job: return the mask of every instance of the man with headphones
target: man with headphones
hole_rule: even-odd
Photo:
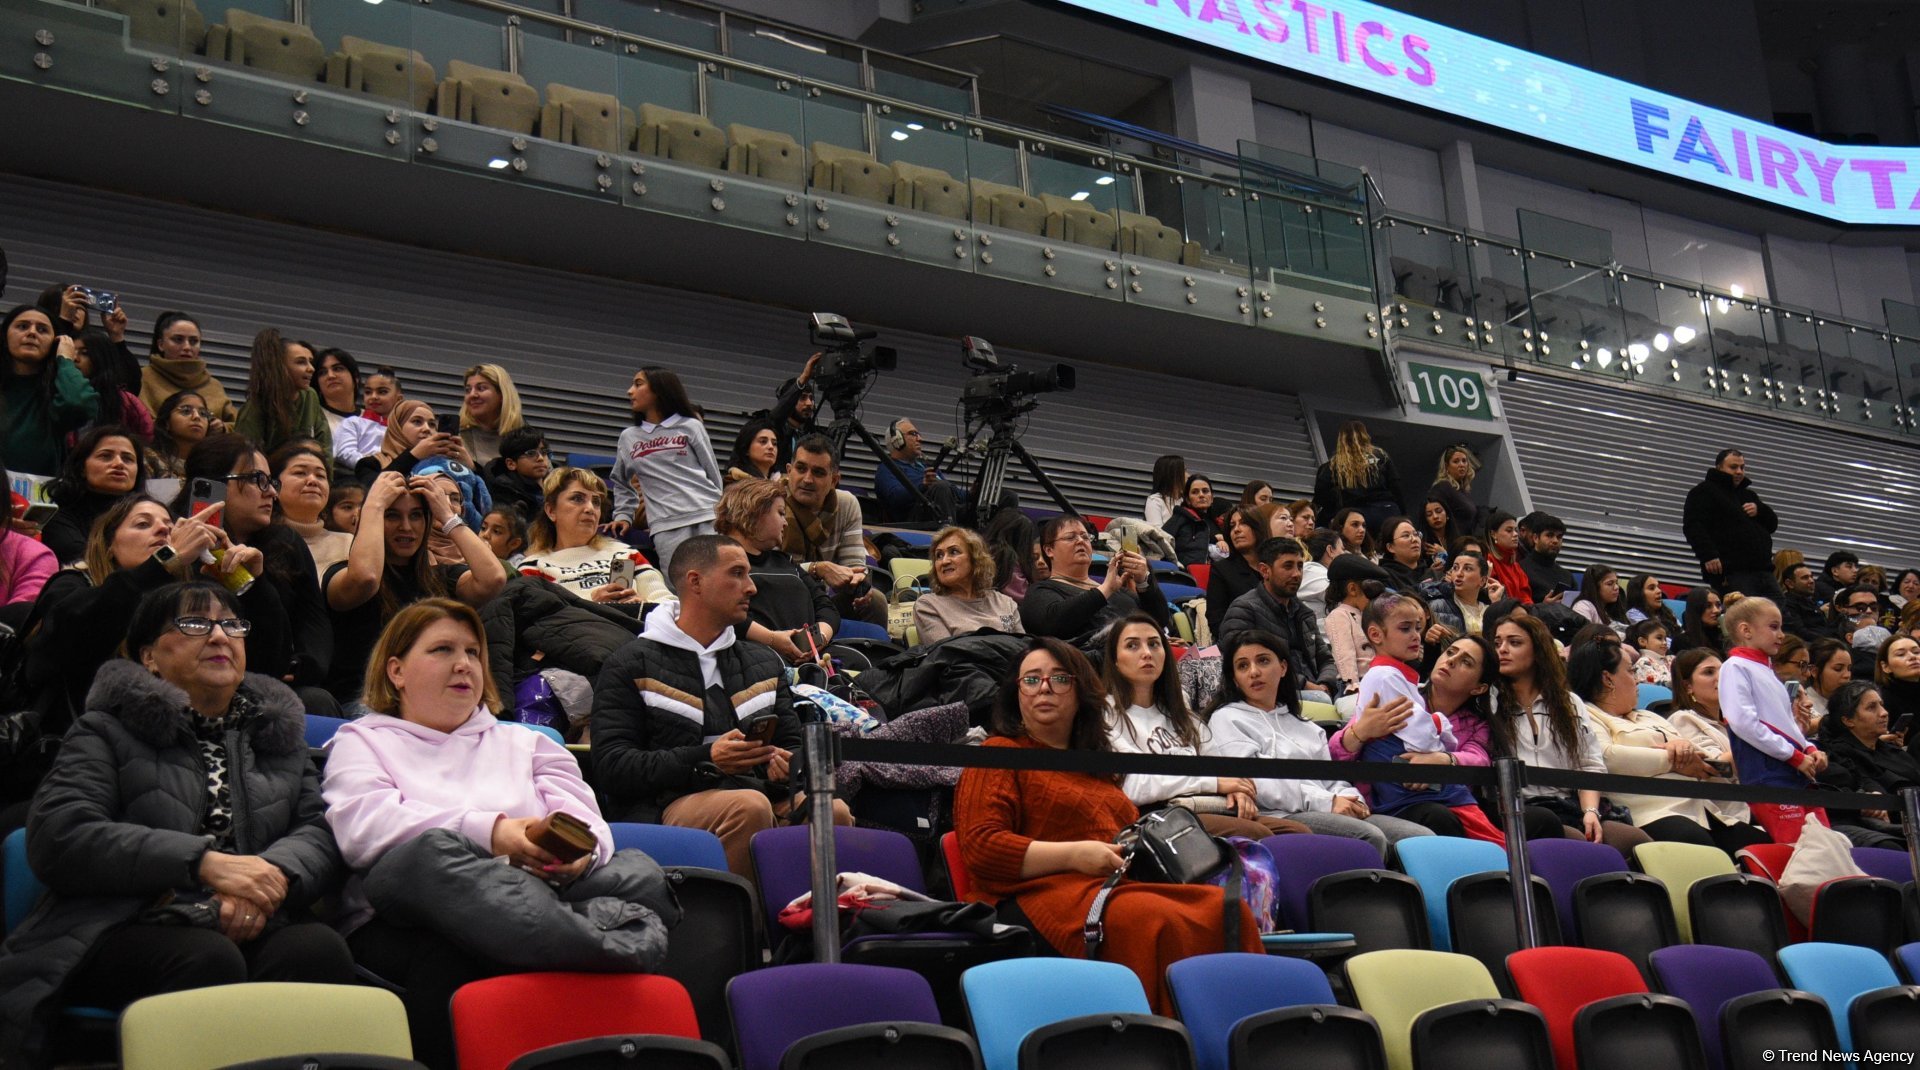
[[[910,481],[917,482],[921,493],[933,507],[931,511],[918,501],[909,485],[904,485],[884,463],[876,469],[874,491],[886,519],[946,523],[952,523],[964,498],[963,492],[927,466],[923,458],[922,434],[909,418],[898,418],[889,425],[885,440],[895,465]]]

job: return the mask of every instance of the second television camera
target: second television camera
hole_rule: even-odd
[[[980,337],[969,336],[962,338],[963,364],[975,374],[963,384],[961,398],[968,420],[1007,420],[1032,410],[1038,403],[1036,394],[1073,390],[1075,383],[1075,371],[1071,365],[1056,364],[1040,371],[1025,371],[1013,364],[1002,364],[990,343]]]
[[[868,352],[860,344],[877,336],[875,331],[856,331],[843,315],[815,312],[810,318],[810,338],[823,354],[813,376],[827,399],[854,399],[863,392],[869,378],[881,371],[895,370],[898,362],[897,352],[893,347],[875,346]]]

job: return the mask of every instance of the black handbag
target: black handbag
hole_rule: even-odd
[[[1225,950],[1237,950],[1240,942],[1240,905],[1243,868],[1237,852],[1228,843],[1209,834],[1192,810],[1168,806],[1145,815],[1115,835],[1125,864],[1105,881],[1095,897],[1082,930],[1088,959],[1096,959],[1104,938],[1104,910],[1113,892],[1125,877],[1144,882],[1191,884],[1212,883],[1221,873],[1226,872],[1223,901]]]

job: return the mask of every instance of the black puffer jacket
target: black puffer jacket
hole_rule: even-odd
[[[1033,642],[1029,637],[982,630],[950,638],[892,657],[859,676],[859,687],[879,702],[892,719],[907,713],[950,703],[965,703],[971,724],[986,726],[1001,683],[1014,672],[1024,651]]]
[[[790,751],[800,748],[803,729],[792,707],[783,660],[767,646],[738,638],[715,653],[718,673],[732,710],[719,709],[708,700],[700,660],[689,639],[681,643],[665,636],[680,630],[657,613],[645,632],[615,653],[597,677],[591,722],[596,787],[608,798],[608,820],[658,822],[666,805],[683,796],[710,789],[758,786],[752,779],[723,777],[711,763],[711,746],[704,740],[736,728],[738,720],[768,709],[780,716],[773,743]],[[752,775],[764,778],[764,766]]]
[[[1289,644],[1290,666],[1300,684],[1320,684],[1336,694],[1340,686],[1337,667],[1329,645],[1309,608],[1296,598],[1284,605],[1263,585],[1235,599],[1223,617],[1216,641],[1222,641],[1242,631],[1264,630],[1277,635]]]
[[[59,991],[103,933],[131,919],[167,893],[202,894],[196,867],[214,839],[202,830],[208,787],[185,693],[127,660],[117,659],[100,668],[87,699],[87,710],[65,738],[59,758],[38,791],[27,828],[28,862],[51,891],[7,941],[0,957],[0,1053],[38,1046],[40,1011]],[[241,688],[255,709],[228,737],[237,851],[273,862],[288,875],[288,896],[276,918],[300,919],[315,900],[336,890],[346,871],[326,821],[318,778],[304,741],[304,710],[295,695],[278,680],[249,674]]]
[[[542,577],[512,576],[499,596],[488,602],[481,614],[487,638],[490,669],[508,709],[494,712],[505,718],[511,711],[518,682],[542,668],[562,668],[594,680],[611,656],[637,634],[641,622],[624,608],[605,606],[579,598]]]
[[[1689,491],[1684,504],[1683,533],[1700,563],[1720,559],[1725,572],[1772,572],[1772,537],[1779,523],[1776,514],[1757,494],[1750,479],[1743,477],[1737,484],[1729,474],[1717,468],[1708,471],[1703,481]],[[1756,506],[1755,516],[1747,516],[1743,507],[1750,502]]]

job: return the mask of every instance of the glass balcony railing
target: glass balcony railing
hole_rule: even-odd
[[[1608,379],[1846,423],[1881,431],[1915,435],[1920,402],[1920,339],[1679,279],[1552,255],[1416,218],[1386,214],[1373,220],[1373,250],[1383,299],[1398,337],[1520,362],[1536,362]]]
[[[1606,380],[1801,414],[1885,432],[1920,435],[1920,339],[1611,264],[1587,263],[1379,209],[1360,171],[1243,142],[1238,156],[1093,123],[1052,133],[984,120],[971,112],[973,90],[920,63],[676,0],[544,0],[540,8],[495,0],[231,0],[222,10],[201,12],[193,0],[0,0],[0,33],[34,46],[0,54],[1,78],[592,200],[1364,348],[1385,360],[1394,341],[1418,341],[1506,363],[1539,363]]]

